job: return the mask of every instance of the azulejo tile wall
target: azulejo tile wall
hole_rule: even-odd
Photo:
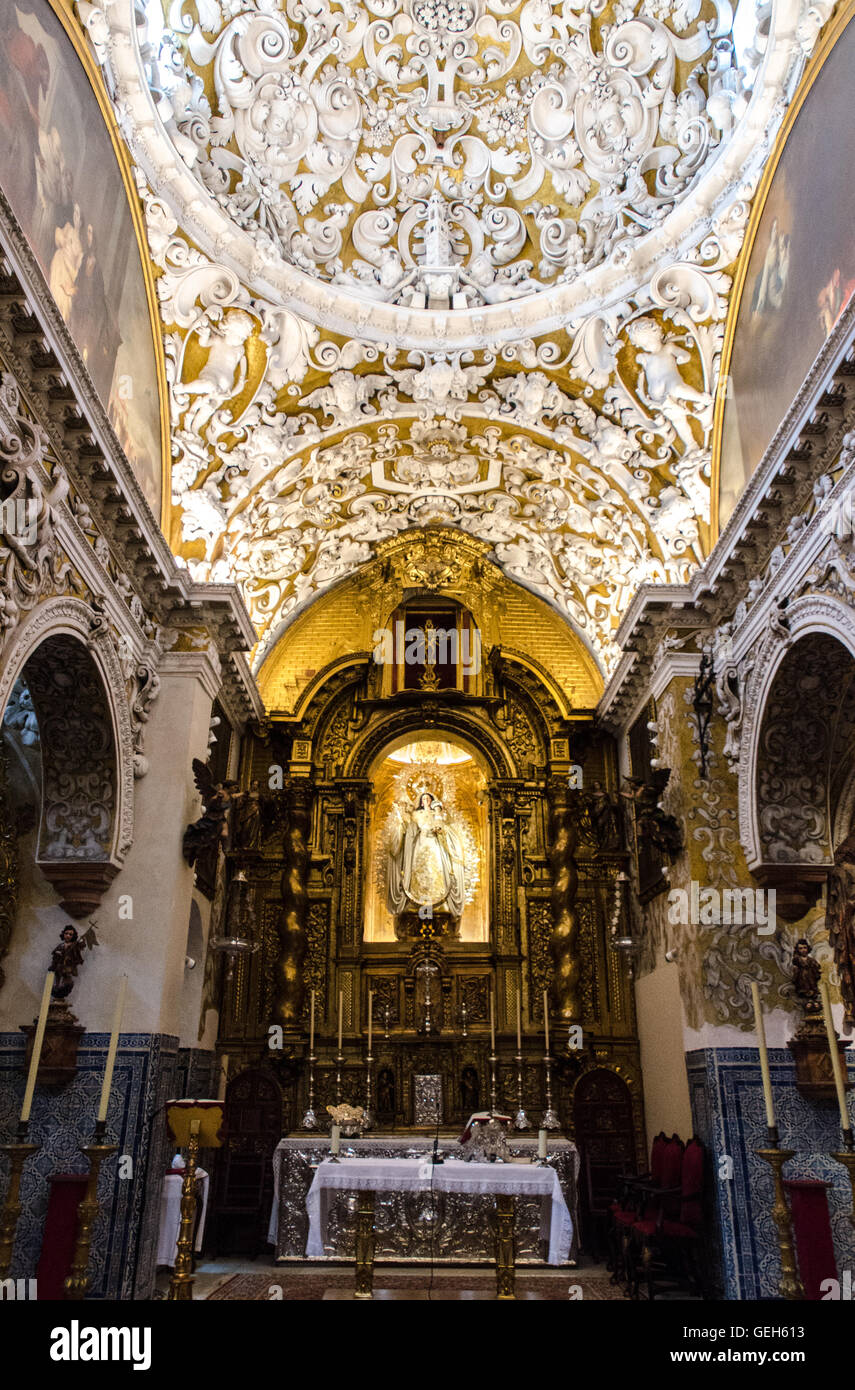
[[[122,1034],[112,1086],[107,1126],[108,1134],[118,1145],[118,1154],[104,1164],[99,1189],[101,1207],[92,1245],[90,1289],[91,1297],[147,1298],[153,1290],[160,1189],[170,1150],[164,1115],[165,1102],[201,1080],[207,1062],[197,1051],[182,1050],[180,1067],[177,1039],[169,1035]],[[99,1099],[109,1036],[96,1033],[81,1038],[78,1073],[72,1083],[58,1091],[36,1090],[29,1134],[43,1148],[25,1164],[21,1194],[22,1208],[11,1273],[13,1277],[32,1277],[36,1273],[49,1194],[49,1176],[54,1173],[85,1172],[88,1166],[79,1146],[91,1138]],[[25,1087],[24,1040],[22,1033],[1,1033],[0,1038],[0,1134],[5,1139],[14,1135]],[[119,1157],[131,1158],[129,1176],[120,1176]],[[1,1188],[6,1190],[5,1160]]]
[[[721,1264],[720,1277],[725,1299],[771,1298],[777,1295],[780,1266],[777,1232],[772,1219],[773,1184],[771,1169],[753,1152],[766,1144],[766,1125],[758,1051],[751,1048],[699,1049],[686,1055],[695,1131],[710,1150]],[[787,1048],[768,1051],[781,1145],[798,1151],[783,1172],[786,1178],[814,1177],[831,1183],[828,1198],[838,1271],[855,1270],[855,1230],[849,1220],[853,1200],[846,1170],[828,1156],[840,1147],[839,1113],[835,1104],[813,1104],[802,1098],[795,1087],[795,1065]],[[727,1154],[734,1160],[731,1179],[719,1177],[719,1160]],[[855,1114],[852,1092],[849,1109]],[[855,1079],[852,1061],[849,1074]]]

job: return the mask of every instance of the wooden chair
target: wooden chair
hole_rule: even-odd
[[[670,1170],[666,1173],[662,1188],[651,1196],[656,1208],[631,1226],[629,1235],[630,1253],[628,1260],[630,1289],[633,1297],[639,1297],[639,1281],[644,1278],[649,1301],[655,1300],[657,1285],[671,1289],[687,1289],[704,1298],[706,1290],[702,1252],[703,1230],[703,1190],[705,1151],[700,1139],[693,1137],[682,1151],[678,1183],[669,1186]]]

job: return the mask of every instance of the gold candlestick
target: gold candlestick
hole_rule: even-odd
[[[82,1300],[88,1287],[88,1270],[93,1227],[99,1210],[97,1191],[100,1169],[103,1162],[117,1150],[118,1145],[104,1142],[105,1122],[97,1121],[95,1127],[93,1142],[80,1148],[89,1160],[90,1168],[86,1191],[78,1209],[78,1223],[71,1271],[64,1283],[65,1297],[70,1300]]]
[[[781,1276],[779,1284],[779,1295],[787,1300],[804,1300],[804,1292],[797,1269],[791,1216],[783,1183],[782,1169],[785,1163],[794,1156],[795,1150],[783,1149],[778,1146],[777,1131],[769,1127],[769,1147],[754,1152],[769,1164],[773,1172],[775,1196],[771,1212],[777,1228],[781,1263]]]
[[[192,1244],[196,1213],[195,1182],[199,1148],[200,1121],[195,1119],[190,1121],[188,1153],[182,1185],[180,1208],[180,1223],[175,1262],[167,1296],[170,1301],[191,1301],[194,1278],[192,1267]]]
[[[10,1168],[8,1188],[0,1216],[0,1279],[5,1279],[9,1273],[18,1222],[22,1208],[19,1198],[22,1171],[25,1160],[40,1150],[40,1145],[27,1141],[28,1124],[20,1123],[15,1141],[0,1145],[0,1150],[9,1158]]]

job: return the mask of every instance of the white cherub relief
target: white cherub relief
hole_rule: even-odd
[[[314,391],[300,401],[301,405],[312,408],[322,408],[326,416],[331,417],[334,426],[344,426],[356,423],[368,415],[375,414],[376,410],[370,404],[370,399],[380,388],[391,384],[391,378],[385,375],[373,374],[358,375],[347,370],[337,370],[330,376],[328,385]]]
[[[666,339],[661,325],[652,318],[643,317],[630,324],[627,330],[627,338],[637,350],[637,361],[641,369],[637,381],[638,396],[648,409],[663,416],[673,427],[677,436],[687,451],[696,449],[698,445],[691,428],[690,413],[682,402],[689,403],[698,407],[694,414],[700,417],[705,433],[708,426],[703,417],[709,414],[712,404],[711,396],[689,385],[682,377],[680,367],[691,360],[690,354],[678,345],[673,338]]]
[[[500,408],[503,413],[513,410],[515,420],[524,425],[536,426],[544,415],[554,415],[569,408],[570,401],[544,373],[536,371],[501,378],[495,381],[495,388],[506,404]]]
[[[177,383],[174,389],[175,400],[182,405],[186,399],[188,406],[183,422],[183,431],[200,434],[205,430],[215,413],[241,393],[245,387],[249,370],[247,344],[255,326],[253,318],[243,310],[234,310],[225,315],[219,324],[208,323],[199,328],[197,335],[200,346],[210,348],[207,360],[194,381]]]

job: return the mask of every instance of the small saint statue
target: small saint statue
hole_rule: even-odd
[[[817,1015],[821,1013],[821,1005],[818,988],[821,975],[821,967],[812,954],[809,941],[804,937],[797,939],[792,958],[792,979],[795,994],[802,1005],[805,1015]]]
[[[77,929],[70,924],[62,929],[59,943],[53,950],[51,958],[51,969],[54,973],[55,979],[51,994],[53,999],[64,1002],[71,993],[78,970],[83,960],[83,952]]]

